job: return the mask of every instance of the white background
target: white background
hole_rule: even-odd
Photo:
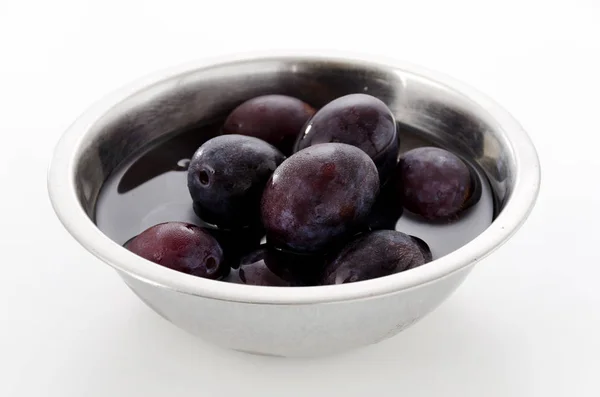
[[[0,396],[94,397],[99,396],[429,396],[493,397],[522,396],[600,396],[600,343],[600,176],[600,4],[597,0],[543,1],[334,1],[195,1],[135,2],[64,0],[40,1],[0,0],[0,353]],[[337,49],[404,59],[453,75],[489,94],[511,111],[530,133],[540,153],[543,173],[541,197],[529,221],[507,245],[483,262],[448,301],[421,322],[386,342],[339,356],[315,360],[285,360],[251,356],[215,348],[171,326],[142,304],[107,266],[94,259],[73,241],[54,218],[46,194],[45,173],[54,144],[71,121],[96,99],[128,81],[160,68],[201,57],[271,49]]]

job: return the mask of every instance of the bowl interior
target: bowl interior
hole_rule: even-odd
[[[430,140],[454,151],[477,164],[488,178],[496,200],[496,213],[501,212],[511,194],[516,170],[511,147],[500,127],[485,109],[462,94],[440,83],[407,71],[373,64],[321,59],[299,59],[287,58],[250,60],[205,67],[175,75],[138,91],[115,105],[91,126],[75,164],[75,185],[79,200],[89,217],[93,219],[98,195],[108,176],[130,157],[156,143],[169,138],[178,132],[222,118],[238,104],[255,96],[273,93],[295,96],[318,108],[344,94],[362,92],[378,97],[388,105],[402,127],[416,130]]]
[[[529,138],[518,123],[496,103],[474,89],[443,75],[410,64],[385,61],[380,64],[357,59],[339,58],[311,53],[249,58],[234,57],[216,63],[203,61],[169,69],[139,80],[100,100],[73,123],[57,145],[48,175],[48,188],[53,207],[64,226],[88,251],[128,277],[150,286],[174,290],[179,293],[219,300],[257,304],[297,305],[367,299],[417,287],[433,286],[481,260],[509,239],[527,218],[535,203],[540,186],[540,172],[537,154]],[[425,266],[385,277],[344,285],[292,288],[279,288],[239,285],[194,277],[156,265],[128,251],[104,234],[94,223],[95,207],[102,187],[112,173],[119,171],[120,166],[141,152],[186,130],[222,119],[233,107],[254,96],[271,93],[293,95],[318,108],[336,97],[355,92],[369,93],[386,102],[403,128],[416,130],[424,139],[454,151],[478,167],[487,177],[494,196],[496,218],[488,228],[469,243]]]

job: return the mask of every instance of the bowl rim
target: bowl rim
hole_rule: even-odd
[[[533,208],[539,193],[541,177],[539,158],[531,139],[517,121],[504,109],[489,97],[470,86],[442,73],[408,62],[379,56],[318,51],[269,51],[214,57],[189,62],[154,72],[106,95],[78,117],[62,136],[55,148],[48,172],[48,193],[55,212],[67,231],[88,251],[117,270],[151,285],[205,298],[255,304],[313,304],[371,298],[417,287],[443,278],[472,265],[493,252],[507,241],[525,221]],[[339,62],[404,71],[441,84],[463,95],[487,111],[504,132],[507,143],[511,146],[516,167],[514,188],[502,211],[486,230],[464,246],[424,266],[388,276],[360,282],[340,285],[287,288],[243,285],[205,279],[192,276],[159,266],[128,251],[101,232],[85,212],[77,197],[75,179],[75,157],[86,134],[105,113],[124,99],[149,86],[191,71],[261,60],[265,61],[318,61]]]

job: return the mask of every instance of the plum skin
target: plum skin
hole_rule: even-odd
[[[385,182],[392,174],[396,164],[399,148],[399,141],[393,114],[384,102],[373,96],[361,93],[342,96],[330,102],[317,111],[304,128],[295,145],[295,152],[310,146],[321,143],[336,142],[349,144],[358,147],[370,156],[377,166],[381,182]]]
[[[270,269],[263,260],[258,260],[255,262],[244,264],[240,264],[238,271],[239,278],[242,284],[261,286],[284,287],[290,287],[295,285],[281,278]]]
[[[315,109],[306,103],[294,97],[273,94],[255,97],[244,102],[234,109],[227,117],[222,129],[224,134],[237,134],[256,137],[265,141],[276,147],[285,155],[290,155],[297,137],[305,123],[314,115]]]
[[[457,214],[475,204],[481,196],[481,184],[474,170],[456,155],[446,150],[434,147],[420,147],[404,153],[400,158],[396,171],[396,186],[406,209],[429,220],[441,220],[455,218]]]
[[[327,265],[322,282],[323,285],[341,284],[362,281],[385,276],[411,269],[422,265],[429,261],[419,243],[410,236],[401,232],[388,230],[379,230],[361,235],[347,244],[331,262]]]
[[[327,246],[348,235],[364,224],[379,191],[379,178],[375,164],[362,150],[350,145],[339,143],[326,143],[309,147],[294,154],[280,165],[273,174],[265,188],[261,203],[262,220],[269,243],[276,247],[302,253],[312,253],[324,250]]]
[[[241,258],[238,267],[238,274],[241,283],[251,285],[296,287],[301,286],[313,286],[318,285],[325,263],[325,255],[315,255],[297,254],[277,249],[267,244],[263,244],[256,250]]]
[[[431,250],[429,246],[425,241],[418,237],[414,236],[411,235],[410,237],[419,247],[424,258],[426,263],[427,263],[433,260],[433,258]]]
[[[229,267],[225,265],[222,248],[214,238],[199,227],[188,223],[180,222],[167,222],[150,227],[126,243],[125,248],[138,255],[159,265],[181,272],[204,278],[219,279],[228,273]]]
[[[241,282],[248,285],[273,286],[293,286],[297,285],[293,279],[283,278],[269,267],[267,257],[269,254],[270,249],[264,245],[262,247],[240,259],[238,274]]]
[[[286,158],[275,147],[257,138],[233,134],[215,137],[206,142],[196,151],[191,160],[188,171],[188,189],[194,202],[194,210],[199,217],[209,223],[225,228],[238,228],[256,224],[259,220],[259,206],[264,186],[275,169]]]

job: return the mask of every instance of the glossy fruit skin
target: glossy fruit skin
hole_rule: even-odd
[[[377,170],[371,159],[362,150],[339,142],[315,145],[296,153],[281,164],[273,174],[265,188],[261,204],[262,221],[266,231],[267,242],[275,247],[302,253],[313,253],[325,250],[328,245],[351,234],[365,222],[379,191],[379,180]]]
[[[219,279],[228,273],[229,267],[225,265],[222,249],[214,238],[197,226],[182,222],[167,222],[150,227],[128,242],[125,247],[132,252],[150,261],[174,270],[200,277],[212,279]]]
[[[243,283],[241,284],[262,286],[285,287],[290,287],[295,285],[283,279],[271,271],[271,270],[262,259],[258,259],[254,262],[241,264],[238,271],[239,280]]]
[[[315,113],[315,109],[306,103],[296,98],[283,95],[266,95],[253,98],[243,103],[233,110],[226,119],[222,129],[224,134],[237,134],[255,137],[263,140],[273,145],[286,155],[291,155],[293,147],[297,137],[305,124]]]
[[[243,227],[257,223],[259,218],[259,203],[265,185],[272,173],[285,158],[275,147],[257,138],[238,135],[225,135],[213,138],[205,143],[196,151],[191,160],[188,171],[188,188],[194,203],[194,210],[199,217],[209,223],[229,229]]]
[[[431,250],[429,246],[425,241],[418,237],[410,235],[411,239],[418,245],[425,260],[425,264],[433,260],[433,258]]]
[[[423,265],[426,261],[420,247],[409,235],[397,231],[381,230],[363,234],[346,245],[334,259],[329,263],[324,272],[323,285],[342,284],[367,280],[390,275]]]
[[[325,255],[321,254],[298,254],[269,247],[265,249],[264,261],[271,271],[282,279],[295,286],[314,286],[318,284],[325,266]]]
[[[241,258],[239,266],[239,275],[242,282],[247,284],[258,285],[289,286],[313,286],[318,285],[325,265],[325,257],[322,255],[305,255],[282,251],[274,248],[267,244],[263,244],[256,250]]]
[[[420,215],[429,220],[439,220],[455,218],[462,211],[479,201],[481,194],[481,182],[473,169],[457,156],[446,150],[433,147],[421,147],[406,152],[400,158],[395,175],[397,188],[402,198],[403,205],[407,210]]]
[[[367,229],[372,231],[377,230],[395,230],[396,223],[397,223],[403,212],[402,200],[394,184],[389,182],[382,187],[369,215],[367,222]]]
[[[241,283],[249,285],[272,286],[292,286],[301,285],[293,280],[283,278],[272,270],[267,264],[267,257],[270,249],[263,245],[262,247],[243,257],[240,262],[238,273]]]
[[[382,183],[393,173],[399,150],[399,143],[394,116],[384,102],[372,96],[364,94],[351,94],[336,99],[321,108],[305,126],[296,143],[294,150],[298,151],[319,143],[336,142],[349,144],[358,147],[370,156],[377,166]]]

